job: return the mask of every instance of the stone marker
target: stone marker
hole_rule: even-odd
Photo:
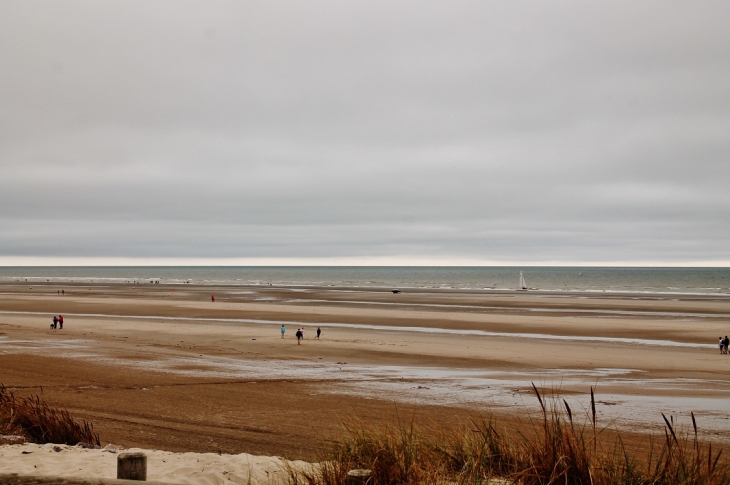
[[[118,455],[117,466],[117,479],[137,480],[146,481],[147,471],[147,461],[145,453],[121,453]]]
[[[372,474],[371,470],[367,469],[354,469],[347,472],[346,485],[366,485],[370,483]]]

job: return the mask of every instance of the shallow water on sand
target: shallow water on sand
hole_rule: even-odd
[[[534,412],[540,409],[531,386],[533,382],[541,389],[551,390],[569,403],[575,415],[588,414],[590,399],[588,394],[592,386],[596,391],[596,401],[599,418],[604,425],[648,429],[660,426],[662,413],[681,418],[688,422],[690,412],[694,412],[700,427],[720,435],[730,433],[730,392],[724,381],[697,379],[668,379],[646,378],[640,370],[616,368],[576,369],[544,369],[532,371],[511,371],[387,365],[354,365],[341,362],[315,362],[300,360],[259,360],[214,356],[184,357],[159,355],[152,359],[116,358],[89,346],[83,340],[15,340],[0,336],[0,353],[32,353],[45,354],[52,349],[55,355],[71,358],[92,360],[97,363],[165,372],[193,377],[225,379],[280,379],[322,382],[321,392],[346,394],[418,404],[458,405],[480,410],[516,407]]]
[[[224,319],[220,318],[148,316],[138,316],[89,313],[80,314],[66,313],[65,316],[92,317],[139,320],[163,320],[167,321],[248,323],[279,326],[283,324],[293,326],[306,326],[335,327],[382,331],[458,335],[465,335],[502,338],[526,338],[542,340],[576,341],[627,344],[643,346],[702,348],[708,349],[717,347],[715,343],[711,344],[675,341],[662,339],[650,339],[594,336],[568,335],[557,335],[538,333],[516,332],[499,332],[480,330],[442,328],[434,327],[400,326],[350,323],[315,322],[304,322],[293,319],[289,320],[268,320],[237,318]],[[46,313],[5,311],[0,311],[0,314],[42,315]]]

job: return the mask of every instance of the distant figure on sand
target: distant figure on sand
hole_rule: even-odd
[[[53,322],[50,327],[52,329],[56,329],[58,323],[58,319],[56,315],[54,315],[53,318]]]
[[[58,320],[59,325],[59,329],[63,329],[63,326],[64,320],[62,315],[59,315]]]
[[[724,346],[724,354],[728,354],[728,348],[730,345],[730,338],[726,335],[723,342]]]
[[[319,339],[321,334],[321,329],[322,328],[318,327],[316,333],[316,338]]]
[[[296,333],[297,340],[297,344],[300,345],[300,342],[303,337],[303,334],[302,329],[298,329]]]
[[[719,345],[720,353],[723,354],[724,354],[724,341],[722,337],[719,337]]]
[[[215,296],[213,295],[211,295],[211,301],[214,302],[215,302]]]
[[[281,328],[281,338],[285,338],[285,334],[286,330],[285,325],[282,325]]]

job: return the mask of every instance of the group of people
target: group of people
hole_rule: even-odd
[[[299,328],[298,328],[295,334],[297,338],[297,344],[301,346],[301,341],[304,337],[304,328],[303,327]],[[281,338],[285,338],[286,328],[284,324],[283,323],[280,330],[281,332]],[[320,338],[322,332],[320,327],[318,327],[316,331],[316,339]]]
[[[730,344],[730,340],[727,335],[723,338],[719,336],[719,343],[720,353],[723,354],[728,354],[728,347]]]
[[[64,319],[62,315],[58,315],[58,316],[54,315],[53,318],[52,324],[50,326],[51,329],[57,329],[55,328],[63,329],[63,327]]]

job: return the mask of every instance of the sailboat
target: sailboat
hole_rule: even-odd
[[[519,288],[521,290],[527,290],[527,286],[522,271],[520,271]]]

